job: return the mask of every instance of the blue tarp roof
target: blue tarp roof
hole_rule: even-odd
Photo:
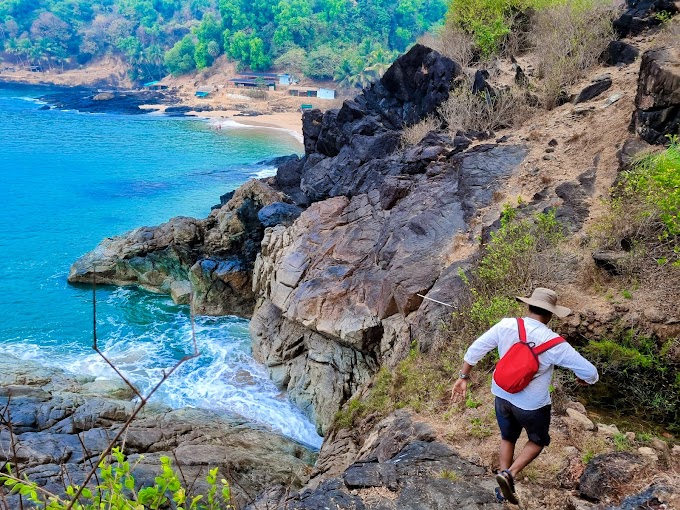
[[[147,87],[155,85],[159,83],[159,81],[158,80],[149,82],[143,84],[144,87]]]

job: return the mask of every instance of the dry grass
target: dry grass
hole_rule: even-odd
[[[417,123],[403,129],[403,130],[400,142],[400,149],[403,150],[416,145],[428,134],[433,131],[437,131],[441,126],[441,120],[433,115],[429,115]]]
[[[565,88],[573,84],[583,76],[584,71],[596,65],[600,56],[614,36],[612,21],[616,11],[606,4],[596,4],[590,9],[569,3],[537,11],[530,37],[533,46],[537,49],[537,67],[543,104],[548,109],[555,108]]]
[[[662,47],[674,47],[680,45],[680,16],[676,16],[664,23],[662,28],[658,33],[654,40],[655,46]]]
[[[470,66],[474,56],[474,43],[471,35],[451,23],[447,23],[438,34],[426,34],[418,41],[422,44],[436,50],[436,51],[460,64],[464,68]]]
[[[500,90],[494,97],[477,94],[473,94],[468,87],[463,86],[450,94],[449,99],[440,106],[439,113],[446,123],[450,133],[454,134],[458,131],[492,131],[498,129],[518,126],[532,115],[532,109],[527,102],[525,93],[515,88]]]

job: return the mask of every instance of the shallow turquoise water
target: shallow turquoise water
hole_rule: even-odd
[[[106,236],[118,235],[137,226],[158,224],[178,215],[205,217],[221,196],[249,178],[272,170],[254,164],[264,159],[300,151],[301,145],[290,133],[274,130],[228,127],[216,132],[206,121],[163,117],[90,114],[40,109],[34,98],[45,93],[44,89],[0,88],[0,192],[2,196],[2,218],[0,222],[0,281],[4,284],[0,297],[0,351],[100,377],[114,377],[91,349],[92,327],[91,291],[68,285],[66,281],[70,264]],[[241,319],[197,317],[197,336],[202,357],[186,365],[166,384],[158,398],[175,407],[188,405],[238,412],[306,443],[318,446],[320,440],[313,427],[268,380],[265,370],[251,359],[247,321]],[[165,369],[190,350],[190,327],[187,307],[175,306],[169,298],[131,288],[119,289],[109,287],[98,290],[98,333],[108,355],[142,388],[148,388]]]

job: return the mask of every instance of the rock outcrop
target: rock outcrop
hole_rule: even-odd
[[[264,226],[257,215],[263,207],[282,202],[285,196],[262,181],[252,179],[239,188],[226,204],[215,210],[204,220],[181,217],[175,218],[159,226],[138,228],[122,236],[105,239],[93,250],[76,261],[71,268],[68,280],[72,283],[92,283],[94,278],[99,284],[130,285],[135,284],[153,292],[171,294],[177,302],[188,302],[187,287],[192,289],[196,313],[215,315],[234,314],[247,317],[252,313],[255,297],[251,289],[251,273],[264,231]],[[270,214],[266,225],[271,225],[277,218]]]
[[[371,161],[334,181],[333,194],[342,189],[344,194],[312,204],[291,227],[278,226],[267,230],[254,270],[253,289],[260,299],[251,323],[255,356],[269,366],[275,381],[287,388],[292,399],[305,409],[315,402],[313,414],[321,432],[326,430],[334,413],[371,374],[380,363],[396,363],[404,357],[413,338],[409,329],[418,326],[417,312],[427,294],[447,268],[468,255],[456,252],[455,235],[469,235],[470,221],[481,208],[491,204],[494,187],[523,161],[525,150],[522,146],[479,145],[462,153],[461,143],[443,136],[431,137],[418,147],[397,155]],[[293,374],[317,374],[319,363],[329,363],[336,376],[320,378],[310,385],[308,377]],[[336,353],[332,362],[323,352]],[[351,175],[366,176],[353,182]]]
[[[323,508],[337,508],[361,510],[410,510],[436,508],[442,510],[500,509],[502,505],[496,502],[493,491],[494,481],[487,476],[484,469],[462,459],[450,448],[437,440],[434,431],[423,423],[413,422],[407,412],[398,411],[381,422],[367,439],[361,452],[341,474],[321,481],[315,487],[296,493],[288,493],[283,488],[273,489],[264,494],[248,509],[315,510]]]
[[[668,143],[667,135],[677,135],[680,131],[680,47],[673,47],[647,51],[643,54],[638,82],[638,88],[635,103],[636,109],[633,120],[636,134],[647,142],[655,144]]]
[[[0,404],[2,408],[0,431],[0,460],[18,464],[22,474],[54,493],[63,493],[65,483],[81,483],[94,462],[130,416],[136,406],[126,386],[118,381],[95,381],[85,378],[72,378],[54,369],[48,369],[29,361],[20,360],[4,355],[0,361]],[[237,504],[241,506],[250,501],[250,496],[273,484],[288,484],[299,487],[305,480],[316,455],[301,445],[236,416],[218,416],[207,411],[186,409],[173,410],[152,403],[148,405],[130,427],[125,437],[125,451],[132,462],[140,461],[134,475],[139,484],[152,484],[160,469],[159,456],[166,455],[179,465],[187,481],[198,479],[197,491],[209,468],[218,467],[223,474],[229,473]],[[7,425],[11,421],[12,433]]]

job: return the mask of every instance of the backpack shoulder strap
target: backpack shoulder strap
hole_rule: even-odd
[[[558,336],[534,348],[533,350],[536,355],[538,355],[548,350],[557,345],[566,341],[562,336]]]
[[[517,318],[519,337],[520,341],[524,343],[526,343],[527,342],[526,331],[524,323],[523,318]]]

